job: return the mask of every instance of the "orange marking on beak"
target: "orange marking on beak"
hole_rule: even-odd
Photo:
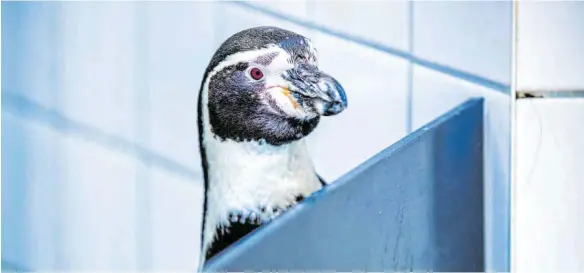
[[[292,94],[287,87],[282,87],[283,93],[290,101],[294,108],[298,108],[299,106],[297,102],[296,102],[292,96]]]

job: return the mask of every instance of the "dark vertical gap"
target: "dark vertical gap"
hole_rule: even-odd
[[[133,47],[135,48],[134,84],[135,88],[134,108],[135,114],[134,121],[136,142],[143,147],[150,147],[150,131],[151,102],[149,80],[149,50],[148,46],[149,38],[149,14],[150,4],[146,2],[134,2],[135,18],[135,39]],[[136,238],[136,269],[140,271],[152,270],[152,261],[153,255],[152,250],[151,188],[151,183],[149,175],[149,171],[151,164],[151,158],[145,158],[141,161],[137,161],[135,179],[135,184]]]
[[[518,24],[518,11],[519,3],[513,0],[511,9],[512,25],[511,38],[512,44],[510,65],[512,65],[510,79],[511,85],[509,94],[510,98],[509,121],[509,160],[508,167],[509,173],[507,177],[507,184],[505,188],[506,192],[506,212],[505,216],[506,220],[505,237],[505,248],[502,262],[500,268],[496,257],[490,257],[493,261],[492,268],[488,269],[492,271],[500,271],[508,272],[512,270],[511,266],[512,252],[511,237],[513,233],[512,226],[512,213],[513,203],[512,186],[514,170],[513,157],[513,148],[515,143],[514,136],[515,110],[515,106],[517,95],[516,91],[517,81],[517,60]],[[497,252],[493,249],[488,249],[493,254],[490,256],[495,256]]]

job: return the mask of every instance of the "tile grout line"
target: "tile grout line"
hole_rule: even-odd
[[[53,195],[56,199],[56,211],[58,211],[53,220],[52,224],[54,240],[61,243],[55,249],[55,254],[53,260],[53,267],[58,268],[66,269],[66,259],[63,258],[68,251],[66,236],[68,229],[66,222],[69,220],[67,211],[68,199],[67,193],[70,187],[70,183],[61,183],[60,187],[55,187]],[[54,18],[49,24],[50,33],[57,45],[53,45],[52,50],[53,60],[51,60],[51,70],[58,71],[52,77],[54,80],[52,87],[59,91],[55,92],[54,101],[53,105],[59,108],[63,108],[67,104],[63,97],[63,93],[64,71],[57,69],[56,63],[65,62],[65,56],[58,48],[63,48],[62,35],[63,29],[66,24],[60,24],[59,20]],[[66,164],[69,159],[68,152],[68,145],[66,140],[58,140],[54,146],[54,156],[62,157],[56,169],[56,180],[63,181],[68,174],[66,168],[61,167]],[[62,17],[63,8],[60,4],[55,7],[54,14],[56,18]],[[5,90],[2,90],[2,98],[6,94]]]
[[[247,9],[272,17],[298,25],[309,29],[316,30],[329,35],[386,53],[396,57],[408,60],[417,65],[472,83],[485,87],[494,91],[508,95],[510,85],[502,83],[477,75],[441,64],[415,56],[409,52],[402,50],[390,47],[386,45],[357,36],[314,23],[280,12],[267,8],[262,7],[248,2],[236,1],[238,2],[225,2],[228,4],[241,7]]]
[[[584,90],[518,90],[514,89],[513,91],[516,95],[514,99],[549,99],[570,98],[584,98]]]
[[[408,63],[407,80],[407,99],[406,128],[406,133],[408,134],[412,132],[413,124],[413,67],[414,63],[410,60]],[[414,5],[413,1],[408,1],[408,51],[413,54],[414,46],[414,38],[413,40],[414,32]]]
[[[514,1],[512,11],[513,20],[512,21],[512,60],[511,81],[510,132],[510,145],[509,158],[510,156],[509,169],[508,199],[507,204],[508,208],[507,217],[508,215],[507,237],[507,248],[506,259],[507,257],[506,269],[512,272],[516,271],[516,266],[514,262],[515,256],[515,245],[513,241],[515,237],[516,231],[514,218],[515,212],[514,210],[516,206],[517,190],[516,186],[517,180],[516,162],[514,157],[517,145],[517,119],[516,121],[517,113],[517,99],[520,94],[516,93],[518,76],[517,70],[518,52],[518,34],[519,6],[517,1]]]
[[[10,114],[25,119],[42,124],[60,132],[75,135],[83,138],[96,144],[120,153],[126,156],[131,156],[142,162],[148,162],[151,167],[156,167],[173,173],[188,180],[196,180],[201,174],[200,172],[189,168],[188,166],[157,153],[135,142],[129,140],[117,135],[105,133],[96,128],[87,125],[65,116],[57,110],[45,107],[14,91],[2,90],[2,113]]]
[[[151,270],[153,265],[152,235],[151,202],[151,187],[152,183],[150,179],[149,170],[152,163],[148,158],[145,161],[137,163],[135,173],[135,206],[134,210],[136,214],[135,223],[136,248],[135,253],[135,268],[140,271]],[[138,47],[135,52],[135,62],[136,68],[134,76],[134,103],[136,104],[134,110],[136,140],[139,144],[149,148],[150,145],[150,128],[151,110],[150,99],[151,101],[149,83],[147,79],[150,72],[146,63],[149,59],[148,52],[148,46],[146,42],[142,46]],[[149,10],[149,6],[147,3],[146,7],[139,5],[134,5],[135,21],[137,30],[134,38],[137,44],[142,44],[143,41],[147,41],[149,24],[147,17]]]

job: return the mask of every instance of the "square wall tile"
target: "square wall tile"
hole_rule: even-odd
[[[485,177],[485,221],[486,265],[488,270],[509,271],[508,251],[509,245],[509,236],[508,232],[509,220],[510,142],[510,96],[505,94],[461,80],[441,73],[414,65],[413,76],[412,120],[414,129],[418,128],[443,114],[457,105],[472,97],[481,97],[485,99],[484,141],[485,163],[484,167]]]
[[[517,55],[517,90],[522,91],[539,90],[568,91],[584,89],[584,34],[584,2],[576,1],[519,1],[518,6]]]
[[[512,36],[512,1],[506,1],[433,1],[413,2],[413,52],[418,57],[486,78],[498,82],[509,85],[511,81],[512,47],[513,43]]]
[[[342,113],[336,116],[324,117],[315,131],[309,137],[310,148],[318,172],[330,182],[338,178],[388,146],[406,135],[407,87],[407,75],[408,61],[393,57],[382,52],[324,34],[319,34],[313,40],[319,54],[319,65],[320,69],[336,78],[345,89],[348,99],[348,108]]]
[[[383,44],[387,46],[405,51],[409,51],[408,32],[409,10],[408,1],[313,1],[309,10],[312,22],[343,32]]]
[[[584,170],[583,166],[584,156],[584,122],[584,99],[580,98],[559,99],[521,99],[516,102],[516,138],[514,150],[514,157],[516,169],[514,189],[513,212],[513,270],[519,272],[553,271],[560,272],[576,272],[584,270],[582,255],[584,251],[584,236],[582,232],[584,209],[584,202],[582,197],[584,190]]]

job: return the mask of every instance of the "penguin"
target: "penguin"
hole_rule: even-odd
[[[347,109],[347,98],[344,89],[336,79],[319,69],[317,63],[317,51],[310,39],[288,30],[270,26],[262,26],[239,31],[224,41],[212,57],[204,73],[198,99],[198,123],[199,143],[204,182],[204,196],[200,264],[200,270],[208,260],[259,227],[267,224],[306,197],[322,188],[326,183],[317,173],[308,151],[305,138],[314,131],[322,117],[336,115]]]

